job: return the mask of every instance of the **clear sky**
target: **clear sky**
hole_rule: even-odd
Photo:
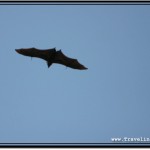
[[[56,142],[87,143],[112,143],[111,138],[116,137],[121,138],[126,137],[133,138],[143,137],[150,138],[150,41],[150,5],[0,5],[0,88],[0,142],[41,142],[52,143]],[[54,64],[48,69],[45,61],[41,59],[22,56],[15,52],[15,49],[22,48],[28,48],[35,47],[41,49],[46,49],[56,47],[57,50],[61,49],[65,55],[77,59],[84,65],[89,69],[81,71],[69,68],[58,64]]]

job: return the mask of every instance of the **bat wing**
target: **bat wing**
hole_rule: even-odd
[[[53,63],[53,59],[55,55],[56,51],[56,49],[55,48],[44,50],[37,49],[33,47],[34,48],[26,48],[16,49],[16,53],[17,51],[18,53],[23,55],[26,56],[35,57],[43,59],[47,61],[47,64],[49,68],[52,63]]]
[[[79,63],[77,59],[70,58],[64,55],[61,50],[59,51],[57,51],[55,55],[54,63],[56,63],[64,65],[71,68],[76,69],[82,70],[87,69],[86,67]]]

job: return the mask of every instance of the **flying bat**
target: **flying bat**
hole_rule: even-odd
[[[39,49],[32,47],[34,48],[27,48],[15,49],[18,53],[26,56],[35,57],[43,59],[47,62],[48,68],[54,63],[61,64],[74,69],[84,70],[87,69],[89,69],[79,63],[77,59],[70,58],[64,55],[61,50],[57,51],[56,50],[55,48],[47,49],[43,50]]]

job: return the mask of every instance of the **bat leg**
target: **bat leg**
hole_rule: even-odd
[[[52,62],[47,61],[47,63],[48,69],[52,64]]]

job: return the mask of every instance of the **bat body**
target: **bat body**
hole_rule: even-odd
[[[70,58],[64,55],[61,50],[58,51],[57,52],[55,48],[48,49],[44,50],[37,49],[33,47],[34,48],[26,48],[16,49],[16,53],[17,52],[20,54],[31,57],[35,57],[43,59],[47,62],[48,67],[49,67],[54,63],[61,64],[74,69],[84,70],[87,69],[86,67],[79,63],[77,59]]]

